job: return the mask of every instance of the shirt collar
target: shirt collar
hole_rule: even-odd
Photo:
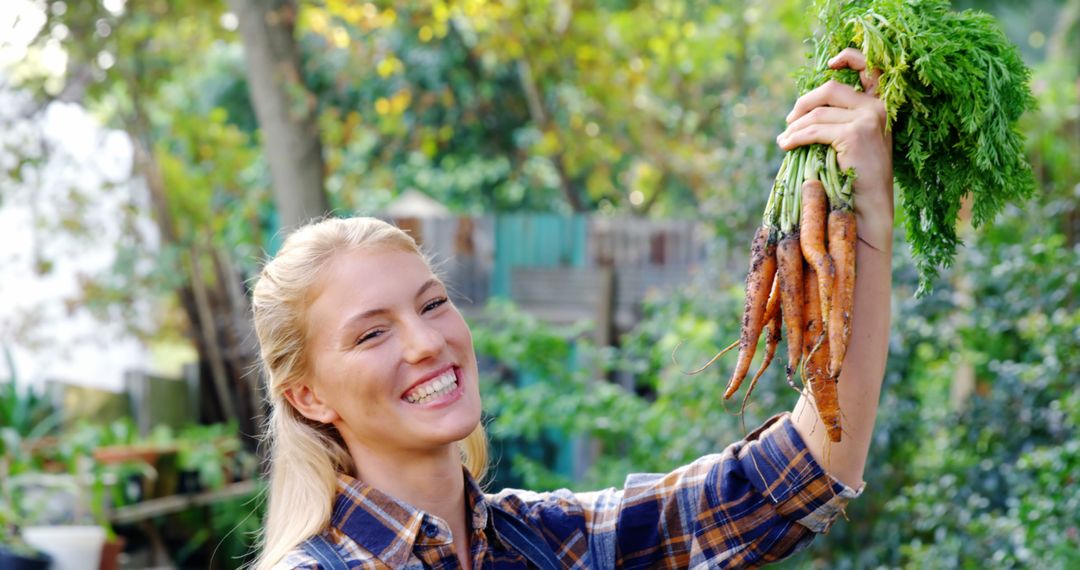
[[[482,532],[486,530],[488,525],[490,505],[485,495],[479,485],[472,476],[467,469],[464,470],[465,480],[466,504],[471,510],[471,530],[475,532]]]
[[[331,518],[331,525],[390,567],[397,568],[406,566],[415,546],[420,545],[449,543],[452,539],[448,524],[440,518],[420,510],[346,474],[337,473],[337,493]],[[474,478],[465,470],[465,482],[466,504],[471,511],[471,523],[473,532],[482,532],[487,528],[489,503]]]

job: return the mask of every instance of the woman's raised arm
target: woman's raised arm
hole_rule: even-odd
[[[788,150],[812,143],[829,144],[836,148],[841,168],[853,167],[857,174],[854,189],[858,239],[855,253],[857,272],[850,340],[837,386],[841,418],[842,437],[840,442],[830,442],[811,400],[804,393],[793,410],[794,424],[812,455],[829,473],[850,487],[860,487],[874,427],[887,356],[891,315],[893,204],[892,140],[885,128],[885,111],[883,103],[873,95],[877,83],[875,75],[867,71],[864,55],[850,47],[829,62],[833,68],[848,67],[859,71],[865,91],[861,92],[843,84],[831,82],[800,97],[788,118],[788,128],[777,139],[781,147]]]

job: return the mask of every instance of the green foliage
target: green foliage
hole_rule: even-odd
[[[684,371],[698,367],[737,334],[741,287],[734,283],[718,289],[719,276],[702,274],[692,286],[664,299],[653,299],[647,308],[648,318],[625,337],[620,348],[599,348],[579,329],[557,330],[503,303],[493,303],[473,326],[476,351],[495,372],[484,380],[485,409],[494,417],[488,427],[497,447],[508,441],[513,442],[512,475],[497,482],[519,484],[537,490],[571,485],[579,489],[621,485],[628,472],[665,472],[707,453],[717,452],[782,406],[791,407],[797,397],[775,369],[764,376],[744,422],[737,416],[738,402],[727,408],[714,400],[728,378],[723,362],[695,376]],[[596,460],[579,481],[552,469],[554,460],[535,448],[566,443],[567,436],[574,436],[577,445],[596,446]]]
[[[863,496],[848,507],[849,522],[840,522],[806,552],[781,566],[805,568],[1073,568],[1080,554],[1080,488],[1077,484],[1080,399],[1073,384],[1080,373],[1080,202],[1075,197],[1080,181],[1075,158],[1080,152],[1080,98],[1070,60],[1050,59],[1035,72],[1039,109],[1021,121],[1041,193],[1026,206],[1006,205],[994,225],[960,229],[968,244],[931,294],[914,298],[921,274],[909,256],[898,254],[894,262],[894,315],[888,366]],[[738,437],[737,419],[719,412],[723,372],[685,378],[671,362],[671,350],[680,339],[687,342],[677,352],[682,367],[690,368],[735,336],[742,291],[736,276],[704,275],[701,285],[649,304],[646,319],[621,340],[621,348],[603,358],[606,365],[576,381],[581,372],[551,365],[540,353],[478,344],[478,350],[512,369],[516,358],[556,375],[554,387],[515,386],[503,381],[487,395],[494,436],[526,440],[555,424],[569,436],[600,437],[600,458],[582,481],[553,476],[543,457],[512,461],[519,480],[549,486],[565,485],[582,490],[619,483],[628,472],[665,470],[702,452],[702,441],[714,451]],[[631,373],[633,392],[614,385],[604,387],[620,400],[611,408],[634,414],[632,422],[600,408],[561,403],[598,399],[582,395],[610,371]],[[754,402],[765,414],[790,407],[783,378],[769,374],[755,392]],[[552,332],[528,320],[495,321],[503,342],[529,346],[532,333],[550,340]],[[594,419],[553,417],[547,404],[555,400],[561,414],[596,414]],[[587,342],[579,338],[564,345],[587,353]],[[564,363],[570,348],[559,347],[555,363]],[[766,416],[748,414],[751,428]],[[603,436],[613,421],[612,438]],[[507,410],[518,417],[502,419]]]
[[[183,566],[205,568],[241,568],[253,562],[257,552],[252,547],[255,538],[262,532],[265,513],[264,492],[258,492],[254,496],[240,497],[212,504],[204,509],[190,510],[177,515],[186,530],[194,532],[175,553],[175,561]]]
[[[1029,197],[1035,186],[1016,121],[1035,104],[1029,86],[1030,71],[991,15],[974,11],[952,12],[948,0],[827,0],[820,3],[823,35],[816,39],[816,53],[808,68],[802,70],[801,88],[804,92],[828,80],[827,60],[847,46],[856,46],[866,55],[868,69],[881,69],[877,95],[883,100],[893,135],[895,177],[900,189],[906,230],[921,276],[919,295],[927,292],[938,267],[950,264],[959,242],[955,231],[964,197],[971,196],[974,226],[991,221],[1007,203]]]
[[[408,187],[421,190],[463,213],[521,210],[567,211],[574,196],[586,210],[707,218],[720,236],[744,236],[717,249],[741,249],[762,208],[781,155],[771,142],[797,92],[788,74],[800,64],[798,39],[809,35],[808,3],[800,0],[621,2],[380,2],[357,4],[334,0],[300,5],[298,27],[304,78],[319,112],[332,205],[344,211],[375,212]],[[1080,376],[1077,299],[1080,184],[1075,1],[1020,2],[989,2],[1020,7],[1002,22],[1025,38],[1032,28],[1047,32],[1046,62],[1032,76],[1039,107],[1020,119],[1040,194],[1032,205],[1002,207],[991,187],[1021,174],[1005,155],[984,154],[987,142],[1013,137],[1012,123],[971,129],[983,109],[999,104],[1010,122],[1027,103],[1019,91],[1001,98],[958,79],[983,73],[968,47],[998,49],[1012,80],[1026,79],[1013,53],[980,15],[953,15],[931,27],[961,25],[971,36],[926,36],[905,49],[951,47],[907,56],[907,65],[944,89],[924,95],[920,132],[898,110],[894,125],[898,154],[921,152],[896,163],[909,231],[924,231],[921,207],[946,248],[962,235],[969,244],[927,297],[910,298],[928,268],[897,262],[893,344],[864,496],[849,507],[849,518],[790,565],[842,568],[1077,567],[1080,548],[1077,490],[1080,399],[1070,381]],[[275,230],[266,169],[248,96],[238,37],[223,24],[224,2],[128,2],[115,14],[99,2],[50,3],[49,21],[30,52],[58,41],[70,58],[64,78],[13,74],[40,97],[82,97],[107,125],[124,130],[158,161],[176,241],[156,250],[139,229],[144,202],[133,198],[111,272],[86,283],[85,298],[104,319],[134,319],[133,306],[184,286],[208,245],[230,247],[252,267]],[[724,360],[697,376],[684,375],[736,337],[742,290],[739,276],[713,272],[678,293],[648,301],[645,319],[612,350],[593,347],[583,326],[554,330],[506,306],[497,306],[474,328],[477,350],[494,371],[483,386],[496,447],[503,451],[497,479],[532,488],[618,486],[631,471],[663,471],[724,446],[745,433],[739,418],[715,402],[727,376]],[[225,539],[216,561],[243,552],[261,506],[239,500],[186,516],[193,530],[187,561]],[[26,435],[43,434],[43,399],[0,382],[3,405],[5,449],[25,450]],[[210,429],[191,438],[159,431],[154,442],[180,442],[179,463],[202,470],[207,487],[222,484],[227,457]],[[946,171],[947,191],[974,192],[976,222],[1001,217],[972,234],[951,234],[960,194],[911,199],[922,172]],[[131,424],[61,438],[58,460],[65,471],[97,444],[139,442]],[[760,382],[746,414],[749,428],[796,399],[775,366]],[[57,226],[82,237],[95,233],[78,209],[94,198],[74,190]],[[566,449],[596,444],[599,458],[580,479],[567,469]],[[144,334],[178,335],[175,301]],[[5,175],[25,182],[42,162],[37,155],[19,158]],[[9,464],[12,476],[42,469],[42,458],[23,453]],[[980,167],[966,180],[936,162],[959,157]],[[953,404],[951,393],[963,369],[974,377],[974,392]],[[944,96],[969,98],[961,113],[942,116]],[[1025,11],[1033,3],[1062,16],[1033,22]],[[922,83],[909,81],[906,90],[886,88],[889,94],[907,96]],[[1023,180],[1005,191],[1023,195],[1029,185]],[[899,56],[871,47],[874,59]],[[942,142],[960,132],[959,147]],[[903,5],[941,6],[936,0]]]
[[[518,210],[568,211],[573,197],[583,209],[708,217],[722,234],[750,228],[750,215],[765,200],[762,190],[779,152],[770,142],[781,123],[774,109],[788,104],[794,94],[787,80],[798,38],[806,34],[802,0],[770,0],[750,6],[726,2],[522,4],[398,2],[302,4],[296,25],[304,80],[318,110],[330,204],[339,211],[371,213],[379,210],[406,189],[417,188],[462,213]],[[233,248],[241,269],[253,270],[262,251],[274,251],[275,221],[237,34],[226,26],[226,5],[214,1],[126,3],[120,11],[96,1],[47,10],[47,24],[29,49],[36,54],[55,42],[69,55],[68,73],[55,78],[26,65],[18,69],[19,84],[40,99],[77,96],[110,127],[125,130],[136,144],[136,174],[156,183],[153,210],[135,197],[124,215],[115,266],[82,281],[81,301],[100,319],[125,322],[139,336],[178,339],[183,327],[184,302],[167,297],[191,284],[193,266],[204,261],[192,246]],[[73,188],[69,231],[94,235],[77,206],[94,200],[91,189]],[[164,300],[155,322],[137,317],[147,299]],[[161,240],[149,236],[142,222],[152,212]],[[10,176],[26,178],[34,162],[21,161]]]
[[[7,377],[0,381],[0,456],[18,452],[18,448],[26,441],[32,441],[49,434],[55,430],[59,424],[57,415],[52,403],[46,396],[39,394],[27,386],[20,386],[10,350],[4,345],[3,352],[7,369]]]
[[[793,41],[805,32],[801,1],[771,0],[741,11],[741,3],[537,3],[507,4],[434,2],[374,3],[361,10],[343,2],[304,6],[299,14],[305,73],[322,110],[321,126],[329,150],[327,187],[337,205],[367,212],[382,206],[402,189],[418,188],[458,211],[594,209],[696,215],[700,210],[720,216],[742,211],[743,201],[723,199],[734,195],[761,202],[760,185],[777,150],[769,143],[779,124],[765,111],[792,97],[786,81]]]
[[[220,489],[230,482],[229,478],[251,478],[256,472],[255,457],[244,449],[237,435],[237,426],[233,424],[220,423],[209,425],[193,425],[180,430],[174,440],[178,455],[177,462],[179,470],[197,473],[198,480],[205,489]]]
[[[910,529],[898,540],[906,567],[969,567],[990,559],[994,567],[1070,567],[1069,560],[1080,546],[1074,535],[1080,520],[1070,506],[1080,500],[1080,494],[1065,484],[1076,451],[1071,444],[1080,433],[1078,401],[1069,394],[1080,360],[1080,339],[1075,335],[1080,319],[1075,302],[1063,304],[1058,290],[1031,285],[1033,272],[1064,284],[1064,296],[1075,298],[1080,290],[1066,268],[1080,261],[1077,252],[1062,248],[1057,235],[1020,245],[993,244],[986,235],[980,237],[979,249],[961,257],[958,270],[971,277],[968,292],[948,291],[929,321],[902,320],[900,333],[924,338],[913,351],[892,355],[911,367],[902,382],[916,384],[915,390],[897,395],[910,401],[908,413],[886,422],[886,430],[903,421],[908,427],[893,435],[908,439],[889,460],[903,462],[905,472],[890,498],[878,493],[885,512],[870,531],[875,537],[888,530]],[[958,411],[948,404],[948,385],[965,365],[973,369],[976,391]],[[952,298],[968,296],[980,301],[973,305],[953,304]],[[905,329],[907,324],[929,328],[930,337]],[[1059,472],[1040,471],[1039,466],[1053,463],[1067,469]]]
[[[22,445],[20,454],[5,453],[0,460],[0,543],[13,540],[12,527],[43,522],[71,523],[90,519],[112,532],[108,517],[109,510],[130,505],[145,498],[142,493],[152,488],[178,492],[180,473],[194,473],[198,488],[187,488],[184,492],[217,490],[236,480],[251,480],[256,476],[256,458],[241,447],[235,424],[194,425],[177,430],[158,425],[145,437],[140,436],[133,421],[126,419],[102,425],[85,424],[35,446]],[[250,555],[251,540],[261,526],[264,512],[258,493],[179,513],[174,517],[187,529],[168,539],[180,545],[175,555],[178,562],[204,567],[215,557],[226,567],[233,567]],[[62,482],[28,494],[24,488],[37,487],[43,473],[52,473],[53,480]],[[54,512],[57,501],[70,503],[63,510]],[[132,492],[137,481],[142,483],[142,492]],[[94,459],[102,452],[108,452],[109,458]]]

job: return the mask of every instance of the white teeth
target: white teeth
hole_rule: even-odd
[[[411,403],[422,403],[443,396],[456,388],[457,384],[456,376],[453,370],[449,371],[414,389],[406,395],[405,400]]]

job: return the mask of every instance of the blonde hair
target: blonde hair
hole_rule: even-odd
[[[431,266],[411,236],[394,226],[375,218],[357,217],[344,219],[326,219],[300,228],[289,236],[278,253],[263,269],[254,287],[253,300],[254,323],[259,343],[270,410],[264,436],[270,466],[267,515],[260,541],[260,554],[255,564],[257,570],[269,569],[299,544],[328,527],[337,490],[337,472],[355,473],[355,466],[336,427],[304,418],[285,398],[285,391],[300,384],[309,364],[305,352],[306,312],[313,289],[327,264],[337,253],[369,248],[398,250],[418,254]],[[487,465],[487,441],[481,424],[460,444],[464,465],[476,479],[482,479]]]

